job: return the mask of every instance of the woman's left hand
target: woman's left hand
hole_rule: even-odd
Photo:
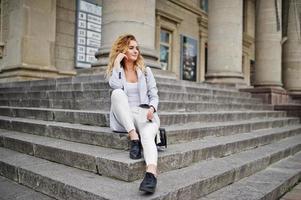
[[[150,121],[153,119],[154,115],[153,116],[154,110],[153,106],[152,108],[151,106],[148,110],[147,115],[147,120],[151,120]]]

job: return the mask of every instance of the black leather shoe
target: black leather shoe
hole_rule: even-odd
[[[154,174],[147,172],[146,171],[145,176],[142,182],[141,182],[139,190],[142,191],[150,193],[154,193],[156,188],[157,180],[157,179],[154,175]]]
[[[140,159],[142,157],[141,154],[141,145],[139,140],[131,140],[130,143],[130,158],[133,159]]]

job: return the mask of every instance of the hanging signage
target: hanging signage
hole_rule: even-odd
[[[76,67],[81,68],[90,68],[92,63],[96,61],[95,54],[100,47],[101,41],[101,37],[102,7],[94,3],[90,3],[94,1],[88,0],[77,0],[77,12],[76,41],[76,45],[75,52]]]
[[[183,80],[196,81],[197,73],[197,60],[198,55],[197,40],[194,39],[186,36],[181,35],[181,57],[180,55],[181,64],[180,62],[181,68],[181,77]]]

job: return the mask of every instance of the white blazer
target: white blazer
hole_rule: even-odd
[[[140,102],[142,104],[146,104],[155,108],[155,111],[157,111],[159,101],[158,92],[155,79],[151,70],[149,67],[146,67],[146,74],[144,73],[139,69],[137,69],[138,83]],[[113,68],[112,74],[109,79],[109,84],[112,89],[123,89],[126,94],[127,94],[127,87],[125,73],[123,67],[119,67],[117,68]],[[110,115],[110,127],[115,131],[122,132],[126,132],[126,131],[123,126],[119,123],[113,114],[111,108]],[[157,115],[157,112],[155,112],[154,115]]]

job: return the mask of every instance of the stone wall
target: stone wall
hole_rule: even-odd
[[[76,9],[76,0],[57,0],[56,29],[55,53],[55,65],[58,70],[63,71],[70,71],[74,70],[75,42],[75,31]]]
[[[192,0],[188,1],[168,0],[170,1],[162,0],[157,0],[156,5],[156,9],[160,12],[163,17],[161,17],[159,23],[157,19],[156,40],[156,47],[159,52],[160,34],[160,26],[172,32],[173,36],[172,40],[172,44],[171,71],[180,76],[180,36],[182,35],[187,36],[196,40],[200,43],[200,39],[199,35],[200,25],[198,19],[205,14],[201,11],[199,1]],[[197,80],[200,81],[205,74],[201,74],[201,67],[204,68],[204,66],[200,66],[200,57],[202,50],[199,45],[197,72]],[[167,18],[170,17],[170,19]]]
[[[0,43],[0,55],[1,53],[0,60],[0,72],[3,65],[3,59],[2,59],[6,54],[5,48],[5,44],[7,40],[8,35],[9,23],[8,24],[9,17],[9,13],[8,0],[1,0],[1,20]]]

